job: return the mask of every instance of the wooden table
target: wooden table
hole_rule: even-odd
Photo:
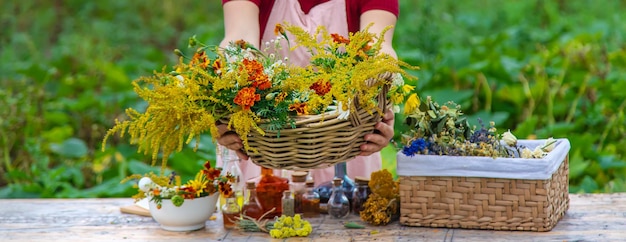
[[[162,230],[156,222],[150,217],[121,213],[120,207],[132,204],[131,198],[109,198],[107,199],[8,199],[0,200],[0,241],[175,241],[272,241],[268,234],[260,233],[248,233],[235,230],[224,230],[220,215],[217,220],[207,221],[206,228],[191,232],[171,232]],[[325,216],[310,220],[314,228],[313,233],[305,238],[291,238],[286,241],[465,241],[626,241],[626,193],[610,194],[571,194],[571,205],[565,216],[551,232],[498,231],[413,227],[401,226],[397,222],[384,226],[369,226],[365,229],[344,229],[341,223],[347,220],[359,221],[356,216],[341,220],[333,219]]]

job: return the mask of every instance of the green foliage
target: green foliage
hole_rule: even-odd
[[[396,48],[405,61],[420,65],[418,88],[421,98],[431,95],[437,100],[451,100],[463,106],[470,122],[479,116],[483,120],[493,120],[501,128],[510,129],[520,138],[568,138],[573,146],[570,152],[570,192],[611,192],[624,191],[625,163],[625,151],[616,147],[623,147],[626,128],[624,92],[611,91],[626,87],[626,48],[623,44],[626,23],[620,21],[618,9],[625,7],[623,1],[606,1],[602,6],[586,1],[495,1],[419,1],[403,1],[401,10],[414,9],[419,14],[408,14],[404,11],[397,28]],[[413,33],[402,38],[405,33]]]
[[[171,49],[185,49],[192,34],[205,43],[219,43],[224,33],[220,1],[183,0],[179,1],[46,1],[22,0],[18,1],[0,1],[0,83],[0,171],[0,197],[129,197],[136,190],[118,181],[131,174],[145,174],[150,168],[150,158],[137,153],[136,148],[119,139],[112,140],[105,152],[100,151],[101,136],[128,107],[143,111],[145,104],[132,91],[131,80],[178,61]],[[626,24],[621,17],[626,4],[618,0],[605,0],[600,4],[585,0],[559,1],[532,0],[524,1],[410,1],[400,0],[401,12],[395,32],[394,47],[402,60],[422,68],[418,71],[408,71],[420,78],[416,88],[422,99],[431,94],[435,100],[452,101],[462,106],[471,125],[477,125],[476,118],[495,121],[499,129],[509,129],[520,138],[568,137],[572,146],[570,153],[570,192],[626,192],[626,138],[626,92],[616,90],[626,90]],[[206,159],[215,159],[215,149],[208,136],[202,136],[199,152],[193,152],[191,146],[170,157],[170,168],[188,180]],[[397,114],[396,129],[403,129],[403,115]],[[385,157],[385,167],[391,167],[389,159]]]

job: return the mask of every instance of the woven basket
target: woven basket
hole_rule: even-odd
[[[567,151],[564,157],[560,157],[555,171],[546,179],[515,179],[449,176],[399,176],[400,183],[399,187],[401,204],[400,223],[409,226],[438,227],[476,229],[502,230],[539,231],[550,231],[562,217],[569,207],[568,184],[569,173]],[[569,143],[565,143],[566,147],[569,152]]]
[[[286,127],[278,132],[264,129],[265,136],[252,131],[248,138],[249,146],[259,152],[249,152],[248,154],[254,163],[264,167],[276,169],[303,170],[328,167],[340,162],[348,161],[356,157],[360,152],[360,146],[365,143],[364,136],[375,131],[374,125],[381,120],[382,116],[375,110],[371,112],[358,108],[356,112],[351,112],[347,120],[336,119],[338,112],[329,112],[318,115],[305,115],[295,117],[296,121],[295,128]],[[377,98],[380,110],[386,110],[390,104],[387,95],[390,85],[383,85]],[[384,73],[378,77],[390,83],[393,77],[392,73]],[[354,100],[355,107],[359,107],[358,100]],[[374,83],[378,80],[371,79],[370,83]],[[262,122],[259,126],[263,128]]]

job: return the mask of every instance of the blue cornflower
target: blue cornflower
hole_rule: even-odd
[[[405,155],[410,156],[412,156],[421,152],[427,149],[429,145],[429,142],[428,142],[422,138],[418,138],[420,139],[413,140],[410,145],[411,146],[405,146],[402,151]]]

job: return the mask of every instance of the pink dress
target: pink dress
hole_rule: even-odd
[[[261,46],[272,39],[276,38],[274,31],[274,26],[278,23],[288,22],[288,23],[300,26],[311,33],[314,33],[317,27],[321,25],[326,26],[329,33],[336,33],[348,37],[348,24],[347,24],[345,0],[332,0],[318,5],[314,7],[306,15],[302,10],[297,0],[281,0],[275,2],[273,7],[266,27],[261,39]],[[380,151],[369,156],[359,156],[347,162],[347,170],[348,176],[354,179],[355,176],[369,177],[372,172],[380,170],[382,166]],[[308,65],[310,54],[305,49],[301,48],[289,52],[286,43],[280,54],[289,58],[289,62],[293,64],[304,65]],[[327,167],[329,168],[315,169],[310,171],[316,185],[332,180],[334,176],[334,167]],[[243,181],[260,176],[260,167],[255,164],[250,160],[240,162],[240,167],[243,173]],[[275,174],[284,176],[290,179],[290,172],[275,170]],[[218,166],[222,165],[221,158],[218,155],[217,162]],[[229,153],[234,155],[234,151]],[[290,40],[296,39],[292,37]]]

